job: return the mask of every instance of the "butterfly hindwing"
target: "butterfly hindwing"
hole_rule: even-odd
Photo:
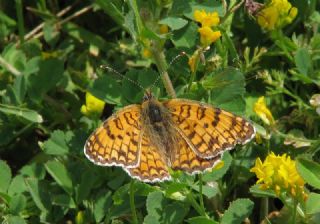
[[[225,151],[234,148],[236,144],[244,144],[253,138],[255,131],[253,126],[249,122],[242,118],[231,113],[218,108],[215,108],[209,105],[195,101],[182,99],[174,99],[164,102],[163,104],[169,111],[175,124],[176,129],[186,141],[195,153],[202,158],[213,158]]]
[[[181,170],[191,174],[202,172],[211,168],[220,161],[220,156],[217,156],[213,158],[209,159],[202,158],[196,155],[196,154],[190,147],[185,140],[181,138],[179,142],[179,147],[177,147],[172,158],[173,158],[172,165],[172,169],[175,170]]]
[[[140,146],[140,157],[139,166],[132,168],[125,168],[125,169],[129,175],[135,178],[145,182],[157,182],[171,179],[165,159],[162,155],[161,157],[160,151],[156,147],[151,144],[149,137],[144,135],[141,140]]]
[[[141,131],[140,117],[141,105],[131,105],[122,109],[103,122],[103,125],[94,131],[85,143],[84,152],[88,159],[96,164],[104,166],[111,166],[134,167],[138,165],[139,159],[139,149],[138,144]]]

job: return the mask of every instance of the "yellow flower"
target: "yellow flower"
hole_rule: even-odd
[[[274,119],[271,112],[270,111],[266,105],[266,104],[264,96],[263,96],[258,99],[259,100],[255,103],[254,107],[254,111],[267,125],[271,125],[274,124]]]
[[[213,168],[213,170],[220,170],[223,166],[224,168],[224,163],[221,159]]]
[[[269,8],[265,8],[258,13],[257,20],[258,24],[264,29],[271,30],[275,29],[275,25],[278,20],[279,14],[277,9],[273,7],[267,7]]]
[[[217,12],[209,13],[205,12],[204,10],[200,11],[201,10],[196,10],[194,13],[194,17],[196,21],[201,23],[201,28],[197,29],[200,34],[200,41],[203,47],[207,47],[221,37],[221,32],[219,31],[213,31],[211,27],[216,26],[220,23],[220,21],[219,16]]]
[[[269,154],[263,162],[258,157],[253,168],[249,171],[255,173],[258,179],[257,183],[260,184],[261,189],[273,189],[278,196],[281,192],[285,192],[295,197],[298,195],[303,197],[301,198],[305,198],[304,186],[304,182],[298,173],[296,169],[296,165],[295,161],[285,154],[280,156],[273,153]]]
[[[210,45],[214,42],[221,37],[221,32],[219,31],[214,31],[209,27],[205,26],[207,27],[202,27],[198,29],[198,31],[200,34],[200,41],[202,45],[203,46],[205,47]]]
[[[215,167],[214,165],[211,169],[207,170],[210,172],[216,171],[223,168],[225,164],[224,165],[224,161],[220,160],[216,165],[215,163]]]
[[[152,56],[152,54],[150,50],[146,48],[145,47],[142,51],[142,56],[145,58],[151,58]]]
[[[88,92],[86,92],[86,104],[81,106],[81,113],[82,113],[87,116],[100,116],[104,108],[105,102],[97,98]]]
[[[200,11],[201,10],[196,10],[194,13],[194,17],[196,21],[201,23],[202,27],[210,27],[218,25],[220,22],[219,16],[217,12],[210,13],[206,13],[204,10]]]
[[[192,73],[194,73],[196,69],[196,65],[198,57],[198,54],[193,54],[190,58],[189,56],[188,64]]]
[[[268,30],[272,30],[283,27],[284,26],[291,23],[297,15],[298,11],[296,7],[292,7],[292,5],[286,0],[271,0],[262,10],[257,13],[257,21],[260,26],[264,29]]]
[[[159,33],[161,34],[165,34],[169,32],[169,29],[167,25],[160,25],[159,29]]]

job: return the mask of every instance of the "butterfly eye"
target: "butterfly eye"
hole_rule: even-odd
[[[154,97],[151,91],[152,90],[147,90],[144,95],[143,98],[143,102],[150,100]]]
[[[148,95],[145,94],[143,97],[143,102],[150,100],[149,99]]]

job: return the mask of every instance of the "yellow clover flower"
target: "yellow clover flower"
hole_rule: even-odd
[[[217,12],[209,13],[205,12],[204,10],[200,11],[201,10],[196,10],[194,13],[194,17],[197,22],[201,23],[201,28],[197,29],[200,34],[200,40],[202,47],[206,47],[210,45],[222,36],[220,31],[213,31],[211,27],[216,26],[220,23],[220,21],[219,16]]]
[[[198,31],[200,34],[200,41],[203,47],[204,46],[208,46],[212,43],[214,42],[221,37],[221,32],[219,31],[214,31],[209,27],[202,27],[198,29]]]
[[[257,183],[260,184],[261,189],[273,189],[278,196],[282,191],[283,191],[293,196],[300,196],[304,199],[306,197],[306,193],[304,191],[304,182],[298,173],[296,169],[296,165],[295,161],[285,154],[281,155],[276,155],[272,152],[273,153],[269,154],[263,162],[258,157],[253,168],[249,171],[255,173],[258,179]]]
[[[198,54],[193,54],[190,58],[189,56],[188,64],[192,73],[194,73],[196,69],[196,65],[198,58]]]
[[[209,27],[216,26],[220,23],[220,19],[218,13],[216,12],[210,13],[206,13],[204,10],[200,11],[201,10],[196,10],[194,13],[194,17],[197,22],[201,23],[202,27]]]
[[[296,7],[292,7],[291,3],[286,0],[272,0],[260,11],[257,15],[257,21],[260,26],[264,29],[268,30],[272,30],[283,27],[284,26],[291,23],[297,15],[298,11]]]
[[[81,106],[81,113],[87,116],[100,116],[104,108],[105,102],[97,98],[88,92],[86,92],[86,104]]]
[[[152,57],[152,53],[148,48],[144,48],[142,51],[142,56],[147,59]]]
[[[167,34],[169,31],[169,27],[166,25],[162,25],[164,24],[160,25],[159,29],[159,33],[162,34]]]
[[[265,99],[264,95],[257,100],[257,101],[254,106],[254,111],[267,125],[271,125],[275,123],[274,119],[271,112],[266,105]]]

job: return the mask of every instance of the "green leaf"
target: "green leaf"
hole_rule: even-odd
[[[121,92],[119,91],[121,87],[118,82],[107,75],[103,75],[105,76],[100,77],[90,84],[89,88],[88,88],[90,93],[96,97],[110,104],[120,104],[121,102]]]
[[[191,48],[195,46],[197,41],[198,35],[197,31],[198,27],[195,23],[191,22],[189,24],[181,29],[177,30],[174,31],[171,39],[174,45],[178,48],[180,47]]]
[[[43,30],[44,36],[45,41],[52,46],[56,43],[59,37],[60,31],[57,29],[56,29],[55,25],[57,21],[54,19],[49,19],[44,22]]]
[[[51,203],[51,199],[48,190],[47,185],[42,181],[38,181],[37,179],[33,178],[27,178],[25,181],[32,198],[38,208],[42,211],[46,213],[49,213],[52,204]]]
[[[10,88],[13,93],[15,100],[16,104],[18,105],[22,104],[25,97],[26,92],[27,88],[26,90],[27,87],[25,75],[20,75],[22,76],[17,76],[15,80],[13,85],[9,87],[12,87]]]
[[[70,22],[63,24],[62,29],[62,30],[67,33],[74,38],[81,42],[84,42],[90,45],[93,45],[97,47],[101,50],[105,52],[107,52],[115,47],[111,45],[111,44],[105,41],[105,39],[95,33],[93,33],[86,29],[71,22]]]
[[[265,189],[263,190],[261,189],[259,184],[257,184],[250,187],[250,194],[251,192],[254,196],[259,197],[271,197],[275,198],[277,197],[274,191],[269,189]]]
[[[170,195],[174,194],[174,193],[182,191],[187,189],[188,185],[189,184],[183,183],[175,182],[172,182],[168,183],[168,186],[165,192],[167,196],[168,195],[170,198]]]
[[[159,191],[155,191],[155,192],[150,193],[147,198],[146,204],[148,215],[145,217],[144,222],[145,224],[160,223],[182,223],[183,219],[186,214],[187,210],[183,203],[177,201],[170,204],[168,204],[168,200],[165,199],[163,193]]]
[[[4,104],[0,104],[0,111],[8,115],[8,114],[13,115],[24,118],[25,119],[32,122],[38,123],[42,123],[43,121],[43,119],[41,115],[36,112],[36,111],[25,108],[8,105]]]
[[[43,94],[47,93],[47,92],[55,87],[56,87],[57,83],[63,78],[64,69],[64,65],[63,61],[56,58],[48,58],[50,59],[43,60],[39,62],[39,71],[35,74],[30,74],[28,82],[29,80],[30,87],[28,90],[29,95],[35,100],[38,101],[43,99]]]
[[[0,11],[0,21],[4,23],[9,26],[16,26],[16,21],[7,15],[2,11]]]
[[[151,214],[149,214],[145,216],[144,219],[143,224],[160,224],[160,221],[157,219],[159,218]]]
[[[308,196],[308,198],[306,202],[306,213],[310,215],[318,213],[320,213],[320,194],[315,193],[311,192]]]
[[[66,137],[64,132],[60,130],[55,130],[51,135],[50,139],[44,142],[43,146],[44,150],[45,153],[51,155],[64,155],[68,153],[69,152],[69,148],[67,144]]]
[[[243,114],[245,110],[245,103],[244,99],[245,89],[245,82],[243,73],[238,70],[234,68],[227,68],[227,69],[209,74],[202,82],[203,87],[211,92],[210,99],[210,103],[217,107],[233,112],[237,114]]]
[[[13,196],[10,201],[9,206],[10,213],[14,215],[19,215],[19,213],[23,211],[25,209],[27,200],[26,201],[26,197],[22,194],[18,194],[18,195]]]
[[[94,202],[94,211],[93,211],[96,223],[100,223],[110,207],[111,203],[112,203],[112,199],[111,195],[112,195],[111,191],[103,190],[97,195],[97,199]]]
[[[7,45],[6,45],[3,51],[2,55],[3,57],[6,61],[8,63],[12,66],[16,68],[18,71],[22,71],[24,68],[26,64],[26,57],[25,53],[21,50],[17,48],[15,43],[11,43]]]
[[[42,163],[37,163],[35,162],[24,166],[20,171],[24,176],[35,178],[40,180],[44,179],[44,178],[46,174],[45,169]]]
[[[250,215],[253,209],[254,204],[251,200],[247,199],[237,199],[231,203],[229,207],[225,212],[221,220],[221,224],[233,224],[242,223],[244,219]]]
[[[76,188],[76,198],[77,204],[79,204],[84,200],[87,198],[90,193],[91,190],[94,186],[95,180],[96,182],[96,177],[93,171],[91,170],[86,170],[81,176],[81,181],[80,185]]]
[[[320,189],[320,165],[310,160],[309,160],[302,158],[298,158],[297,161],[297,170],[298,172],[305,181],[312,186],[318,189]]]
[[[8,204],[9,204],[9,203],[11,199],[11,198],[8,194],[0,192],[0,198],[3,203]]]
[[[204,216],[199,216],[197,217],[193,217],[188,219],[187,222],[191,224],[217,224],[219,223],[215,221],[208,218]]]
[[[8,224],[27,224],[27,222],[22,218],[18,216],[12,216],[10,215],[7,221]]]
[[[223,166],[219,169],[215,170],[215,168],[213,171],[207,172],[203,175],[203,181],[207,182],[211,181],[215,181],[223,177],[226,173],[231,165],[233,159],[229,152],[224,152],[222,156]]]
[[[52,203],[53,205],[57,205],[62,207],[71,208],[76,208],[76,205],[74,201],[69,195],[65,194],[54,194],[52,197]]]
[[[154,82],[159,76],[159,74],[153,70],[149,69],[140,70],[132,69],[130,71],[126,73],[126,77],[127,77],[132,80],[132,81],[130,81],[126,79],[123,80],[122,87],[121,91],[123,96],[129,101],[135,103],[140,103],[142,99],[144,92],[145,89],[151,86]],[[133,80],[137,84],[132,83]],[[140,85],[143,89],[139,88]]]
[[[162,214],[162,218],[161,223],[182,223],[185,216],[187,212],[187,210],[183,204],[184,203],[178,202],[174,202],[170,204],[165,206],[166,207],[162,208],[164,210]]]
[[[163,210],[164,206],[164,196],[162,192],[161,191],[157,191],[150,193],[147,198],[146,205],[146,206],[148,214],[154,217],[158,220],[160,220],[162,214],[161,211]]]
[[[71,179],[65,166],[65,165],[58,161],[48,161],[45,165],[47,171],[60,186],[70,195],[72,194],[73,190],[72,180]]]
[[[12,175],[10,167],[9,167],[5,161],[1,160],[0,161],[0,192],[6,193],[11,181]]]
[[[311,57],[307,49],[303,48],[299,48],[296,52],[295,57],[294,55],[295,63],[296,65],[300,73],[301,73],[304,75],[308,75],[312,66],[312,62]]]
[[[172,29],[170,30],[176,30],[180,29],[185,26],[188,22],[188,21],[179,17],[166,17],[166,18],[159,21],[159,22],[157,23],[166,25]]]
[[[23,175],[16,175],[12,180],[8,189],[8,193],[11,197],[12,196],[16,194],[20,194],[26,191],[27,191],[27,186],[25,185],[25,181]]]
[[[129,186],[129,184],[126,184],[122,186],[115,191],[112,197],[113,200],[115,205],[119,205],[123,203],[125,198],[128,198]]]
[[[136,41],[138,35],[137,34],[138,32],[136,26],[135,20],[135,16],[133,10],[129,10],[129,11],[125,16],[124,21],[124,25],[123,25],[127,30],[130,34],[132,38],[132,39]]]
[[[215,196],[218,192],[218,191],[217,187],[210,186],[206,185],[203,185],[202,188],[202,194],[209,198],[211,198]],[[199,192],[199,185],[193,185],[192,188],[197,191]]]
[[[184,13],[186,12],[190,12],[191,10],[190,2],[189,1],[181,0],[177,0],[173,1],[170,13],[172,15],[180,16]]]
[[[114,2],[112,1],[96,0],[95,3],[101,7],[119,26],[122,26],[124,22],[124,17],[122,12],[121,11],[121,4],[116,5],[117,2],[115,0]]]

